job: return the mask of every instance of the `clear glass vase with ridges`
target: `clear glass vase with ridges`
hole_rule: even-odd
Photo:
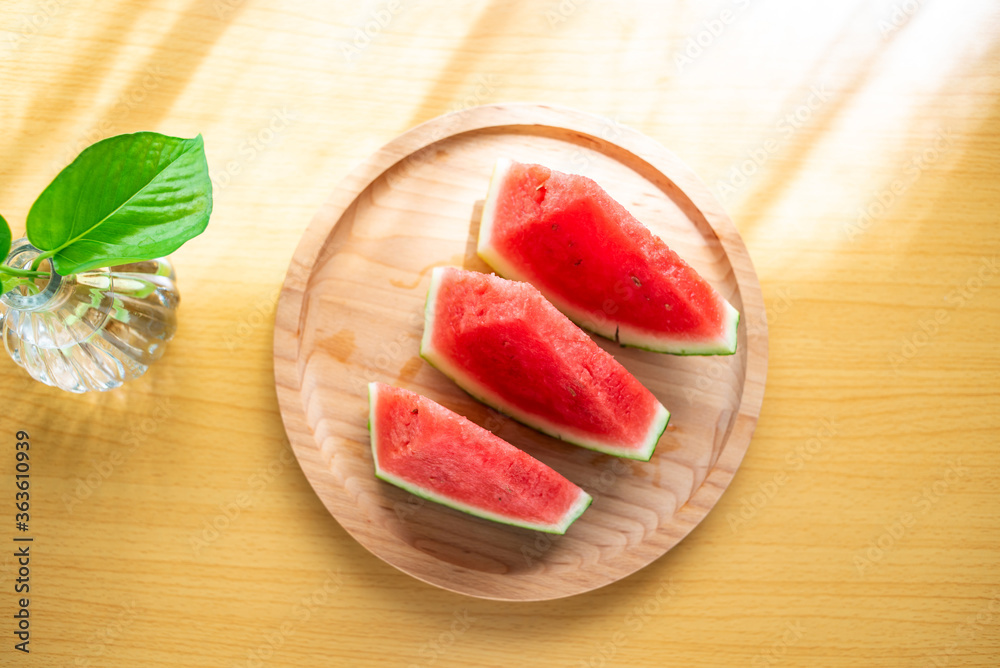
[[[39,381],[71,392],[106,391],[144,374],[151,363],[160,358],[177,328],[176,310],[180,299],[176,286],[174,269],[167,260],[162,258],[61,276],[55,273],[47,260],[38,269],[50,273],[49,279],[38,279],[34,285],[19,287],[0,296],[0,324],[5,348],[13,360]],[[16,268],[28,268],[40,252],[24,238],[12,244],[7,264]]]

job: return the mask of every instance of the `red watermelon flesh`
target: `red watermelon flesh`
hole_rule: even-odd
[[[369,387],[371,444],[377,477],[422,497],[486,519],[550,533],[564,533],[591,503],[591,497],[580,488],[546,465],[464,417],[414,392],[380,383],[371,383]]]
[[[595,182],[583,176],[566,174],[536,164],[522,164],[501,158],[496,165],[485,204],[479,233],[478,254],[498,273],[508,278],[530,282],[578,325],[625,345],[674,354],[734,354],[739,313],[699,274]]]
[[[669,411],[632,375],[529,284],[451,267],[439,267],[434,270],[425,311],[425,329],[420,354],[476,398],[527,425],[562,440],[602,452],[648,461],[669,419]]]

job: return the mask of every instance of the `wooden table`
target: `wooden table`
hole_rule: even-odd
[[[990,0],[809,3],[774,0],[679,4],[567,0],[533,3],[191,1],[121,2],[35,0],[5,3],[0,11],[0,115],[0,208],[18,235],[34,197],[80,149],[104,136],[138,130],[204,136],[217,195],[210,229],[175,255],[183,297],[180,329],[165,358],[140,380],[110,394],[75,397],[29,381],[13,363],[0,363],[3,434],[0,492],[7,515],[0,561],[0,664],[43,666],[1000,666],[1000,290],[1000,138],[1000,13]],[[577,597],[541,603],[499,603],[459,596],[423,584],[374,558],[345,533],[318,500],[292,457],[278,412],[272,373],[272,328],[278,287],[301,234],[336,182],[380,145],[420,122],[473,104],[541,100],[597,113],[654,137],[685,160],[723,201],[749,248],[763,287],[770,328],[769,377],[758,431],[732,486],[706,520],[670,553],[622,582]],[[33,477],[29,656],[15,650],[14,438],[18,429],[30,433]]]

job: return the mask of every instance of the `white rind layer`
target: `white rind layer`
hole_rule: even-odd
[[[723,311],[723,325],[721,334],[717,338],[694,342],[682,339],[674,339],[637,330],[624,325],[619,327],[618,340],[623,345],[657,352],[681,355],[730,355],[735,353],[737,345],[738,325],[741,314],[729,302],[720,296],[721,307]],[[616,338],[612,333],[611,338]]]
[[[382,469],[378,459],[378,434],[374,427],[378,397],[377,383],[371,382],[369,386],[369,426],[372,454],[377,478],[401,488],[417,496],[481,518],[513,526],[549,533],[564,534],[571,524],[588,508],[592,501],[592,497],[581,489],[577,498],[558,523],[552,524],[533,523],[515,519],[462,503],[439,494],[425,487],[421,487]]]
[[[500,396],[455,365],[433,345],[434,328],[437,297],[445,267],[437,267],[433,271],[425,309],[425,323],[420,352],[422,357],[450,378],[464,390],[478,400],[532,428],[555,438],[592,450],[617,456],[645,461],[650,459],[658,441],[666,427],[670,415],[666,408],[657,401],[656,415],[643,441],[632,447],[626,447],[600,440],[587,433],[554,423],[542,416],[524,411],[506,401]]]
[[[495,163],[482,213],[477,244],[477,252],[481,257],[485,251],[495,254],[489,242],[492,238],[492,232],[496,209],[498,205],[499,193],[513,163],[509,158],[499,158]]]
[[[739,312],[726,300],[719,296],[723,311],[723,327],[719,337],[710,340],[694,341],[670,337],[618,323],[602,311],[587,313],[546,290],[545,297],[578,326],[628,347],[635,347],[655,352],[679,355],[730,355],[736,352]],[[541,290],[540,282],[508,261],[491,242],[499,194],[514,162],[506,158],[499,158],[496,163],[490,181],[481,219],[476,253],[499,274],[506,278],[530,283]]]

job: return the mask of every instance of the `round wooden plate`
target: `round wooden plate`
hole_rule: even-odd
[[[356,540],[384,561],[421,580],[465,595],[502,600],[539,600],[570,596],[612,583],[659,558],[704,518],[729,484],[748,447],[761,407],[766,370],[767,331],[759,282],[737,229],[701,181],[675,156],[647,136],[604,119],[568,109],[522,104],[477,107],[434,119],[398,137],[361,164],[338,187],[312,221],[292,259],[277,309],[274,345],[276,387],[286,431],[302,469],[329,511]],[[501,156],[592,177],[691,264],[741,312],[737,354],[727,357],[677,357],[618,347],[612,342],[594,337],[659,398],[673,417],[650,462],[636,462],[599,454],[548,438],[479,404],[419,357],[425,295],[433,266],[452,265],[489,272],[475,252],[480,213],[494,161]],[[422,500],[375,478],[367,428],[367,383],[375,379],[419,392],[480,424],[556,469],[594,496],[594,503],[564,536],[552,536],[489,522]]]

